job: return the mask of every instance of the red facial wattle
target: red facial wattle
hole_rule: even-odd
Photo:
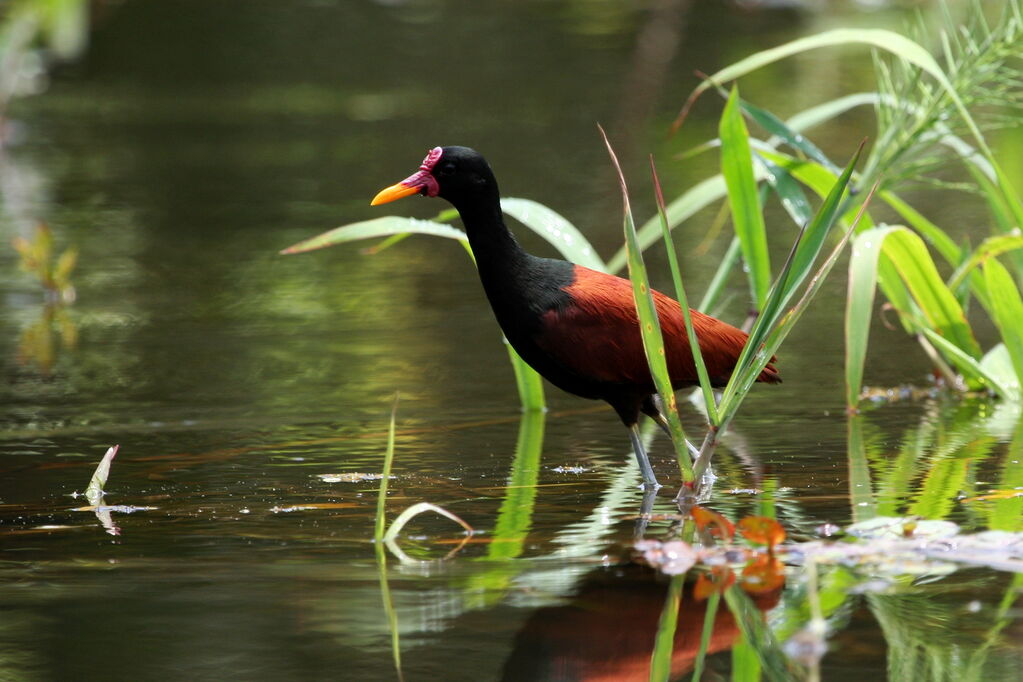
[[[443,153],[442,147],[434,147],[427,155],[417,172],[398,183],[386,188],[378,193],[371,202],[371,206],[390,202],[408,196],[420,193],[430,197],[435,197],[439,192],[439,185],[432,173],[433,170]]]

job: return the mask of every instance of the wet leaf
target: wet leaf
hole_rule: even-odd
[[[690,512],[699,530],[708,530],[713,536],[730,540],[734,536],[735,530],[735,525],[725,517],[718,513],[700,506],[694,506]]]
[[[688,571],[695,563],[697,559],[697,554],[690,544],[677,540],[662,543],[655,540],[643,540],[634,545],[635,549],[641,553],[645,561],[651,566],[668,575],[680,575]]]
[[[926,520],[898,517],[877,517],[873,519],[852,525],[846,528],[846,533],[860,539],[902,538],[907,536],[907,524],[910,525],[910,534],[915,538],[923,539],[944,538],[955,536],[959,531],[958,525],[949,521]]]
[[[750,594],[760,594],[772,591],[783,586],[785,582],[784,565],[780,560],[769,554],[760,554],[745,566],[741,574],[740,585],[741,589]]]
[[[734,573],[730,568],[721,566],[715,566],[709,573],[701,573],[698,577],[693,593],[695,599],[701,601],[706,599],[715,593],[721,594],[729,587],[735,583],[736,577]]]
[[[784,528],[775,520],[768,517],[757,516],[744,518],[738,523],[738,529],[741,535],[746,539],[757,544],[766,544],[769,548],[773,548],[785,540],[786,534]]]

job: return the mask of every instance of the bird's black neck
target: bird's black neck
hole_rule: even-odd
[[[456,206],[462,219],[483,283],[489,295],[492,287],[499,287],[506,288],[518,280],[530,257],[522,248],[504,222],[499,196],[495,195],[485,201],[469,202]]]
[[[568,295],[562,289],[573,281],[573,266],[569,262],[536,257],[524,251],[504,222],[499,198],[496,194],[489,200],[455,205],[461,216],[476,262],[481,281],[498,321],[506,336],[524,358],[531,354],[528,338],[537,330],[541,317],[547,310],[563,306]]]

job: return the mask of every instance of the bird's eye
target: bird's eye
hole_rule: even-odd
[[[443,164],[438,168],[437,173],[442,176],[448,176],[452,175],[455,171],[455,167],[454,163],[449,162]]]

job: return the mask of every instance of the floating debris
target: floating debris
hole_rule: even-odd
[[[94,512],[101,513],[106,512],[129,513],[134,513],[140,511],[147,511],[159,509],[157,507],[149,506],[117,505],[91,505],[83,507],[73,508],[70,511],[85,512]]]
[[[584,467],[580,466],[559,466],[552,469],[552,471],[557,473],[580,474],[589,471],[589,468]]]
[[[864,387],[860,395],[860,400],[878,404],[887,404],[904,401],[916,401],[930,399],[936,397],[939,392],[937,386],[921,387],[910,385],[905,385],[894,387]]]
[[[288,513],[300,511],[331,509],[351,508],[359,506],[357,503],[309,503],[311,504],[294,505],[285,507],[277,506],[271,508],[269,512],[276,513]]]
[[[327,483],[339,483],[343,482],[350,483],[354,483],[372,481],[376,481],[383,478],[382,474],[374,473],[338,473],[336,474],[317,474],[316,477]],[[388,479],[393,479],[397,476],[391,475]]]
[[[691,545],[679,540],[664,542],[653,540],[640,540],[633,547],[642,554],[644,560],[651,566],[668,575],[678,575],[687,572],[697,561],[698,555]]]

